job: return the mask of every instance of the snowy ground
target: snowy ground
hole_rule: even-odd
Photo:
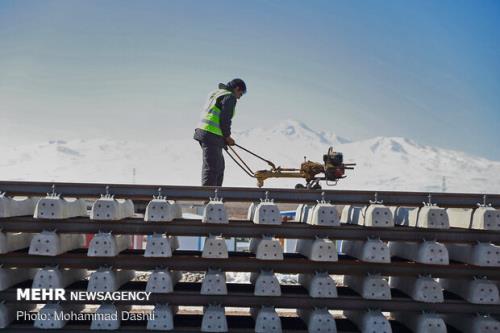
[[[302,123],[289,120],[270,128],[257,128],[233,134],[239,143],[286,167],[298,167],[306,154],[308,159],[320,161],[330,145],[344,153],[346,162],[357,162],[357,167],[337,187],[345,189],[423,191],[441,191],[444,179],[446,191],[455,192],[500,192],[500,162],[469,155],[461,152],[420,145],[406,138],[392,137],[378,137],[366,140],[352,142],[328,132],[312,130]],[[199,185],[201,159],[199,145],[189,137],[181,140],[169,140],[151,143],[145,143],[137,140],[121,141],[97,138],[68,141],[60,140],[20,146],[6,142],[2,147],[2,158],[0,162],[0,180],[58,181],[116,183]],[[225,186],[255,186],[255,182],[234,165],[232,161],[226,158]],[[292,187],[296,180],[270,180],[265,185],[271,187]],[[265,169],[266,165],[247,156],[253,169]]]

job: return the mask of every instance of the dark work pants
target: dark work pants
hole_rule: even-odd
[[[203,162],[202,167],[202,186],[222,186],[223,178],[224,174],[225,164],[223,154],[223,149],[220,145],[208,144],[200,141],[200,145],[202,149],[202,158]]]

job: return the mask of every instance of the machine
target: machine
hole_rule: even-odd
[[[315,162],[308,160],[304,157],[304,161],[299,168],[284,168],[276,165],[272,162],[243,147],[236,144],[234,146],[246,152],[267,163],[271,169],[253,171],[239,155],[231,145],[225,149],[228,154],[239,167],[250,176],[257,179],[257,187],[263,187],[264,181],[270,178],[301,178],[305,180],[305,184],[299,183],[294,187],[300,189],[304,188],[311,189],[321,189],[320,181],[325,181],[327,185],[336,185],[339,180],[346,177],[345,170],[353,170],[356,164],[352,163],[344,163],[343,156],[341,152],[334,151],[333,146],[329,148],[327,153],[323,155],[323,163]]]

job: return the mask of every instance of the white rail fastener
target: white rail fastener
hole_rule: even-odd
[[[28,198],[20,199],[8,197],[4,193],[0,191],[0,218],[14,217],[21,216],[32,216],[35,209],[37,198]]]
[[[446,244],[450,259],[461,262],[477,266],[494,267],[500,267],[500,246],[489,243],[484,243],[479,243],[474,244],[456,243],[454,244],[450,243]]]
[[[218,269],[209,269],[204,278],[202,284],[200,293],[203,295],[227,295],[226,277],[224,272]]]
[[[391,259],[388,245],[379,239],[369,239],[365,241],[361,240],[344,240],[342,243],[342,252],[349,255],[354,257],[362,261],[369,262],[390,263]]]
[[[0,254],[4,254],[26,248],[28,248],[33,237],[33,233],[24,233],[18,232],[14,233],[8,232],[4,232],[0,231]]]
[[[252,238],[249,248],[250,248],[250,252],[255,253],[257,259],[262,260],[283,260],[283,249],[279,241],[273,237],[265,236],[261,237],[263,238]]]
[[[202,255],[203,258],[211,258],[228,259],[228,251],[225,239],[223,237],[214,235],[209,235],[205,240]]]
[[[475,304],[500,304],[499,290],[495,282],[482,278],[475,278],[470,280],[457,278],[458,279],[441,278],[440,282],[444,289],[454,293],[460,296],[469,302]]]
[[[156,304],[153,310],[153,315],[148,318],[147,327],[148,330],[158,330],[165,331],[174,329],[174,316],[177,312],[177,307],[166,304]]]
[[[155,269],[150,275],[146,285],[146,292],[159,293],[169,293],[173,292],[175,286],[179,280],[180,277],[178,271],[171,271],[168,269]]]
[[[409,218],[410,226],[422,228],[447,229],[450,227],[448,215],[446,209],[430,204],[426,204],[422,207],[409,211]]]
[[[271,271],[261,271],[260,273],[252,272],[250,276],[250,281],[254,286],[254,296],[281,296],[281,288],[278,280],[275,274]]]
[[[365,226],[376,227],[394,227],[394,220],[392,212],[390,208],[381,204],[377,203],[373,203],[368,206],[363,210],[364,224]]]
[[[340,226],[340,217],[338,212],[336,206],[328,202],[321,200],[311,209],[308,211],[307,218],[307,223],[312,225],[333,226]]]
[[[392,312],[391,311],[391,316],[399,322],[403,323],[407,327],[414,333],[447,333],[446,323],[440,315],[432,313],[393,312]]]
[[[275,310],[273,306],[263,306],[260,308],[251,308],[251,314],[255,322],[255,329],[254,327],[256,333],[278,333],[282,332],[281,322],[280,318]]]
[[[80,234],[59,234],[54,231],[42,231],[41,233],[35,234],[30,243],[29,252],[30,256],[31,255],[56,256],[69,251],[83,247],[84,241],[84,235]]]
[[[337,331],[335,318],[333,316],[327,309],[323,308],[319,308],[315,309],[298,309],[297,312],[298,316],[305,322],[308,328],[308,332],[327,333],[336,333]]]
[[[278,225],[282,223],[282,220],[278,206],[271,200],[270,201],[267,197],[257,205],[254,212],[253,217],[253,222],[257,224],[265,224]]]
[[[93,220],[119,220],[130,217],[134,216],[134,206],[133,202],[129,199],[114,199],[113,196],[106,195],[96,200],[93,205],[91,210],[90,217]]]
[[[370,274],[365,276],[361,276],[345,275],[343,281],[344,284],[355,291],[359,294],[365,299],[391,300],[391,293],[388,281],[379,274]]]
[[[82,199],[70,199],[62,198],[58,195],[49,194],[49,195],[45,197],[38,200],[34,213],[34,218],[41,219],[66,219],[74,217],[83,217],[87,216],[87,207],[86,202]]]
[[[179,216],[177,204],[167,200],[166,197],[161,196],[161,189],[160,187],[158,197],[154,197],[148,204],[145,211],[144,218],[145,221],[158,222],[167,222],[171,221],[176,218],[180,218],[182,216]]]
[[[495,209],[490,206],[480,206],[474,211],[472,219],[472,223],[471,227],[472,229],[493,230],[497,231],[500,230],[500,209]]]
[[[225,310],[223,306],[217,305],[209,305],[204,307],[204,311],[202,319],[201,332],[227,332],[228,330],[227,320],[225,314]]]
[[[110,268],[100,268],[91,274],[89,280],[87,287],[87,291],[92,292],[112,292],[117,290],[124,284],[131,280],[135,277],[135,271],[131,270],[113,270]]]
[[[310,260],[314,261],[318,261],[333,262],[338,261],[338,257],[336,245],[335,241],[333,241],[327,238],[318,238],[314,239],[299,239],[296,244],[296,252],[300,253],[305,256]]]
[[[91,257],[115,257],[121,252],[129,248],[131,243],[131,235],[121,235],[123,234],[113,235],[112,233],[104,232],[100,232],[95,234],[90,243],[88,247],[87,255]]]
[[[160,234],[154,234],[148,236],[146,240],[146,248],[144,253],[144,257],[172,257],[172,252],[176,250],[179,246],[178,240],[177,236],[167,236]]]
[[[328,273],[324,272],[317,272],[313,274],[299,274],[299,278],[298,280],[301,285],[308,290],[309,296],[315,298],[336,298],[338,295],[335,281],[331,277]]]
[[[426,264],[447,265],[449,264],[449,258],[448,251],[444,244],[433,241],[413,242],[391,241],[389,245],[391,256],[395,256],[399,257],[420,263]]]
[[[412,298],[414,300],[422,302],[431,303],[440,303],[444,302],[443,289],[440,283],[434,279],[430,277],[426,276],[412,277],[399,277],[391,276],[389,282],[391,287],[402,291]]]
[[[218,198],[214,198],[205,205],[202,220],[203,223],[208,223],[225,224],[229,223],[229,222],[225,207],[222,201]]]
[[[362,333],[370,333],[374,332],[381,333],[392,333],[392,329],[389,322],[380,311],[374,311],[370,310],[368,311],[344,311],[344,315],[355,324]]]
[[[462,332],[473,333],[481,333],[500,332],[500,321],[491,316],[478,314],[474,315],[466,314],[445,314],[443,316],[446,322],[452,326],[458,329]]]
[[[88,271],[85,269],[63,269],[56,267],[45,267],[36,271],[33,280],[32,284],[32,288],[45,289],[51,289],[64,288],[73,283],[84,279],[88,275]]]

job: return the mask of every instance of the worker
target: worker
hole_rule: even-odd
[[[194,133],[194,139],[198,141],[202,150],[202,173],[201,180],[202,186],[222,186],[225,166],[222,149],[227,149],[227,145],[234,145],[235,141],[231,136],[231,125],[234,114],[237,101],[247,90],[245,82],[241,79],[236,78],[226,84],[219,83],[218,89],[209,95],[208,100],[202,112],[200,122]]]

